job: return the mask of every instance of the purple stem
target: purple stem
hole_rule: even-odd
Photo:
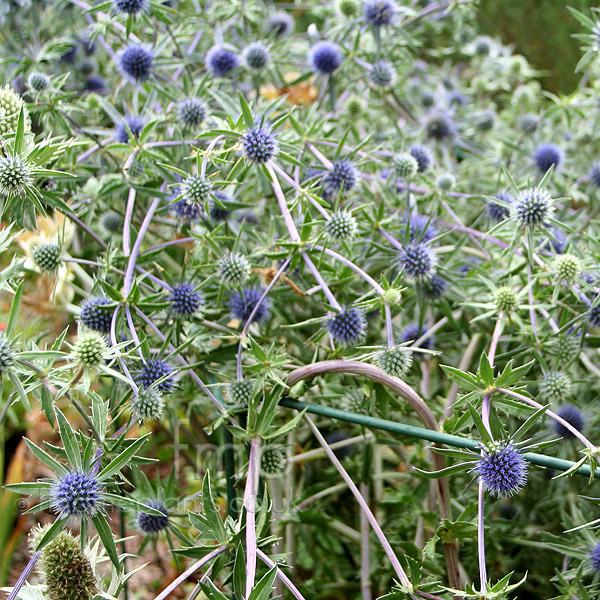
[[[124,255],[129,256],[131,252],[131,224],[135,203],[136,195],[136,191],[134,188],[130,188],[127,202],[122,235],[123,238],[122,243],[123,251]]]
[[[369,523],[363,510],[360,514],[361,548],[361,587],[363,600],[372,600],[372,593],[370,581],[370,558],[369,535]],[[369,494],[369,486],[365,483],[360,483],[360,490],[361,494],[368,502]]]
[[[211,560],[226,550],[228,546],[222,546],[212,551],[201,559],[194,563],[183,573],[167,586],[154,600],[164,600],[180,585],[184,582],[194,573]]]
[[[142,256],[147,253],[170,246],[175,245],[183,244],[196,241],[195,237],[185,237],[177,239],[168,241],[148,248],[139,254]]]
[[[34,569],[41,552],[37,551],[33,553],[31,558],[22,572],[10,593],[7,600],[15,600],[19,592]]]
[[[393,568],[402,585],[409,589],[413,588],[411,583],[400,563],[381,527],[353,480],[346,471],[341,463],[309,416],[305,413],[304,418],[331,461],[342,477],[355,497],[361,509],[365,514]]]
[[[480,576],[481,593],[485,592],[487,581],[486,557],[485,550],[485,535],[484,512],[485,507],[484,502],[484,492],[483,479],[480,478],[479,482],[478,499],[478,556]],[[482,420],[485,428],[490,437],[493,437],[490,425],[490,403],[491,393],[486,393],[483,399],[482,406]],[[481,454],[484,455],[484,450],[482,449]]]
[[[243,505],[246,509],[246,524],[245,528],[246,538],[246,575],[245,596],[246,600],[250,597],[255,583],[257,555],[256,521],[258,480],[258,476],[260,457],[260,437],[253,437],[250,443],[250,449],[248,473],[243,501]]]
[[[291,593],[297,600],[306,600],[294,584],[276,564],[263,552],[257,548],[257,556],[271,569],[277,566],[277,576],[281,580]]]
[[[319,271],[310,258],[305,252],[302,252],[302,256],[304,260],[314,276],[326,297],[330,305],[331,305],[338,310],[341,310],[341,306],[333,295],[327,284],[323,278]]]
[[[347,266],[362,278],[382,296],[385,292],[383,288],[371,277],[363,270],[351,261],[338,253],[332,250],[324,248],[318,245],[315,245],[311,247],[319,251],[323,252]],[[390,306],[384,302],[386,322],[388,343],[388,348],[393,348],[395,344],[394,339]]]

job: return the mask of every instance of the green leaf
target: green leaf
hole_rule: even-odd
[[[82,469],[82,463],[78,444],[76,440],[74,432],[66,418],[62,412],[58,407],[54,408],[58,424],[60,436],[63,443],[64,449],[67,456],[72,465],[78,469]]]
[[[59,462],[33,442],[27,438],[23,438],[30,451],[44,464],[53,470],[58,476],[63,477],[69,474],[69,470],[66,465]]]
[[[17,373],[13,372],[13,371],[9,369],[7,373],[12,383],[14,388],[22,403],[24,407],[27,412],[31,412],[31,408],[29,400],[26,392],[22,385],[22,384]]]
[[[467,405],[470,415],[479,434],[485,444],[492,444],[493,441],[484,424],[480,416],[474,407],[468,402]]]
[[[68,520],[65,518],[57,518],[50,528],[48,529],[39,541],[36,547],[36,551],[40,550],[59,535],[66,525]]]
[[[494,384],[494,373],[487,356],[487,353],[483,352],[480,358],[479,369],[479,373],[482,380],[489,386]]]
[[[277,572],[277,568],[275,565],[268,573],[267,572],[255,586],[248,598],[248,600],[268,600],[271,596],[273,589],[273,585]]]
[[[116,546],[112,532],[104,516],[102,515],[95,515],[92,519],[100,538],[111,561],[117,570],[120,571],[121,567]]]
[[[112,493],[104,492],[103,496],[112,504],[125,510],[132,511],[136,513],[142,512],[148,514],[156,516],[164,516],[163,512],[134,499],[117,495]]]
[[[9,315],[6,329],[5,334],[8,339],[13,338],[19,314],[22,296],[23,294],[23,288],[24,282],[21,282],[16,291],[13,300],[11,308]]]
[[[254,128],[254,121],[251,110],[247,102],[243,93],[238,90],[238,94],[241,108],[243,117],[245,122],[248,129]]]
[[[111,461],[98,475],[98,480],[103,481],[119,471],[124,467],[145,443],[150,434],[147,434],[143,437],[138,439],[125,450]]]
[[[219,513],[214,503],[212,495],[212,489],[209,469],[204,478],[202,489],[202,506],[208,525],[218,541],[222,543],[227,543],[227,535]]]

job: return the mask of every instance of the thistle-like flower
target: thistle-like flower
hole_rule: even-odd
[[[211,187],[209,181],[204,177],[200,175],[193,175],[185,179],[181,185],[181,193],[183,198],[188,204],[200,206],[207,202],[210,197]]]
[[[164,514],[160,516],[143,512],[138,513],[137,524],[141,531],[147,534],[156,534],[166,529],[169,525],[169,513],[165,507],[160,501],[154,500],[146,501],[146,505],[159,511]]]
[[[181,317],[188,317],[194,314],[199,309],[203,302],[203,298],[200,292],[196,291],[194,286],[187,282],[183,282],[174,286],[173,287],[169,298],[172,311]]]
[[[327,321],[327,328],[333,340],[338,343],[344,345],[354,345],[364,336],[366,329],[366,318],[363,310],[351,307],[343,309],[332,315]]]
[[[501,286],[495,291],[494,300],[497,310],[504,313],[509,314],[515,310],[518,306],[518,297],[516,291],[512,288],[508,286]]]
[[[192,129],[197,127],[206,119],[207,111],[205,103],[198,98],[192,97],[181,101],[178,106],[178,119],[184,127]]]
[[[530,228],[542,226],[546,219],[552,216],[553,212],[552,199],[547,191],[536,188],[531,188],[521,192],[515,204],[514,212],[518,222],[522,227]]]
[[[73,354],[76,361],[85,368],[96,368],[102,365],[108,356],[108,349],[106,339],[99,333],[95,331],[89,331],[81,334],[73,349]]]
[[[414,157],[418,164],[418,172],[422,173],[427,171],[431,165],[433,161],[432,155],[430,151],[427,147],[420,145],[414,145],[410,148],[409,153]]]
[[[577,408],[571,405],[564,405],[558,410],[556,414],[567,422],[578,431],[583,431],[585,423],[583,413]],[[561,423],[557,421],[553,421],[554,428],[557,435],[566,439],[572,439],[576,436]]]
[[[343,210],[338,210],[332,214],[330,219],[327,223],[325,227],[328,236],[333,239],[343,241],[350,241],[356,234],[358,227],[355,217],[350,212]]]
[[[169,363],[159,358],[156,358],[145,361],[140,370],[135,377],[136,382],[142,387],[147,389],[154,386],[158,391],[168,393],[173,390],[175,383],[173,377],[173,369]]]
[[[111,327],[112,317],[112,311],[106,307],[112,302],[108,299],[103,297],[90,297],[82,302],[80,308],[79,321],[89,329],[102,333],[109,333]]]
[[[253,322],[260,323],[264,321],[269,317],[270,311],[270,299],[266,296],[260,304],[258,303],[264,291],[262,288],[242,288],[241,290],[237,290],[232,293],[229,299],[229,307],[234,317],[244,322],[248,320],[256,307],[256,311],[252,319]]]
[[[574,283],[579,277],[581,273],[581,263],[578,257],[571,254],[563,254],[561,255],[557,255],[553,261],[552,266],[552,270],[556,278],[559,282]]]
[[[367,0],[364,4],[363,13],[365,20],[374,27],[378,28],[389,25],[392,21],[396,13],[396,6],[394,0]]]
[[[135,44],[130,44],[119,54],[119,62],[120,68],[123,74],[135,83],[144,81],[148,79],[152,72],[154,61],[154,57],[152,51],[148,48],[144,46]]]
[[[225,287],[237,287],[243,284],[249,277],[251,268],[250,264],[245,256],[238,253],[232,253],[221,259],[219,267],[219,278]]]
[[[135,416],[140,423],[144,423],[159,420],[162,416],[164,409],[164,400],[160,391],[155,387],[144,388],[140,387],[134,394],[131,403],[131,408]]]
[[[412,363],[412,351],[405,346],[397,346],[397,347],[385,350],[379,353],[377,357],[377,361],[380,368],[389,375],[400,377],[404,376],[409,370]]]
[[[322,186],[327,195],[333,195],[341,190],[348,191],[352,189],[356,182],[356,176],[354,168],[351,162],[345,158],[333,164],[332,168],[322,177]]]
[[[56,270],[61,263],[61,249],[58,244],[48,243],[44,243],[35,247],[33,251],[33,259],[37,267],[42,271],[52,272]]]
[[[551,143],[543,144],[537,147],[533,157],[540,172],[544,173],[550,169],[550,167],[554,166],[556,170],[561,164],[564,158],[564,152],[560,147]]]
[[[281,475],[285,471],[287,460],[285,449],[279,446],[267,446],[262,449],[261,458],[261,471],[263,475],[267,477],[272,476],[270,477]]]
[[[58,514],[64,517],[92,518],[101,510],[101,496],[103,491],[99,482],[93,474],[80,471],[72,471],[52,484],[51,493],[52,506]]]
[[[396,175],[404,179],[408,179],[414,176],[419,171],[419,164],[415,158],[415,157],[408,153],[404,153],[394,157],[394,168]]]
[[[564,373],[560,371],[551,371],[545,374],[539,386],[539,390],[541,395],[551,401],[560,402],[564,400],[571,395],[572,386],[570,378]]]
[[[404,273],[410,278],[416,280],[428,279],[432,276],[434,267],[436,263],[435,256],[429,247],[422,243],[411,243],[403,248],[400,254],[399,263],[402,268]]]
[[[5,156],[0,159],[0,193],[10,197],[18,197],[24,194],[27,187],[32,184],[33,180],[30,167],[27,161],[15,156]]]
[[[330,75],[338,69],[342,63],[344,58],[338,45],[327,41],[320,41],[311,48],[308,57],[309,64],[312,70],[323,75]]]
[[[268,64],[270,60],[270,56],[266,47],[261,42],[254,42],[246,47],[243,52],[244,61],[249,69],[256,71],[263,70]]]
[[[216,77],[224,77],[230,73],[231,71],[240,66],[241,62],[238,55],[223,47],[218,45],[212,47],[208,52],[205,60],[206,68]]]
[[[254,392],[254,381],[250,379],[242,379],[230,382],[227,388],[229,398],[232,404],[236,407],[242,408],[247,407]]]
[[[482,457],[477,461],[473,470],[483,483],[484,489],[496,497],[516,495],[527,482],[528,467],[524,458],[511,442],[502,442],[483,450]]]
[[[266,127],[256,127],[246,131],[243,137],[243,146],[246,157],[252,162],[262,164],[266,162],[270,159],[277,153],[278,147],[277,141],[271,132]]]
[[[14,357],[12,347],[8,340],[4,336],[0,334],[0,378],[4,372],[5,372],[13,365],[14,361]]]

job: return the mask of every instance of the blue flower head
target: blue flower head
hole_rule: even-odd
[[[271,14],[267,22],[266,27],[267,32],[274,34],[278,37],[284,37],[292,33],[295,25],[293,17],[288,12],[278,11]]]
[[[429,242],[438,235],[438,230],[433,223],[433,220],[429,217],[425,215],[414,214],[409,217],[409,233],[411,241]],[[403,219],[403,228],[406,228],[406,216]]]
[[[102,490],[98,481],[93,475],[80,471],[72,471],[56,482],[52,484],[51,494],[52,500],[52,505],[59,515],[63,517],[78,517],[89,518],[95,516],[100,509],[100,499]]]
[[[589,173],[588,178],[592,185],[596,187],[600,187],[600,163],[595,163],[591,168]]]
[[[270,300],[266,296],[259,306],[258,302],[264,291],[264,288],[242,288],[241,290],[237,290],[232,293],[229,299],[229,307],[234,317],[244,322],[250,318],[252,312],[258,304],[258,307],[252,320],[254,322],[260,323],[267,319],[270,313]]]
[[[195,290],[194,286],[186,281],[177,285],[173,286],[171,294],[169,299],[171,303],[171,308],[178,316],[185,317],[190,316],[198,310],[202,304],[203,300],[201,293]]]
[[[191,128],[197,127],[206,119],[206,106],[204,102],[198,98],[192,97],[181,101],[178,107],[178,116],[179,120],[183,125],[184,127]]]
[[[562,162],[564,157],[564,153],[562,149],[556,145],[551,143],[546,144],[542,144],[538,146],[534,154],[534,159],[538,168],[542,173],[546,173],[550,167],[554,166],[556,170]]]
[[[208,52],[205,60],[206,68],[216,77],[223,77],[227,75],[241,64],[238,55],[223,47],[218,45],[212,47]]]
[[[584,417],[582,412],[577,408],[571,405],[564,405],[557,411],[557,415],[566,421],[572,426],[579,431],[583,431],[584,425]],[[575,437],[573,433],[566,428],[563,424],[557,421],[553,421],[555,432],[561,437],[571,439]]]
[[[116,130],[116,138],[119,143],[127,143],[129,140],[129,134],[127,128],[127,126],[136,138],[140,135],[145,125],[144,121],[139,116],[127,116],[124,121],[118,124]]]
[[[165,377],[163,381],[155,386],[159,391],[168,393],[172,391],[174,387],[174,381],[172,375],[173,369],[169,363],[159,358],[150,359],[144,363],[141,369],[137,374],[135,378],[136,382],[141,386],[148,388],[152,386],[157,381]]]
[[[119,62],[121,71],[134,82],[139,82],[147,80],[151,75],[154,59],[152,51],[141,45],[131,44],[120,53]]]
[[[270,60],[269,52],[263,44],[259,42],[254,42],[246,47],[243,54],[246,65],[251,69],[258,71],[263,69],[266,67]]]
[[[246,157],[252,162],[262,164],[266,162],[276,154],[278,147],[277,141],[271,132],[266,127],[255,127],[246,131],[243,137],[243,146]]]
[[[590,554],[590,561],[593,568],[595,572],[600,573],[600,543],[597,543],[593,548]]]
[[[363,14],[366,21],[376,28],[389,25],[396,13],[396,4],[391,0],[367,0],[364,5]]]
[[[473,470],[479,477],[483,484],[485,490],[497,497],[515,495],[527,483],[527,462],[511,442],[503,442],[492,449],[485,449],[482,456],[477,461]]]
[[[356,308],[344,308],[331,316],[327,322],[327,328],[333,340],[338,343],[346,345],[352,345],[358,342],[364,335],[366,328],[366,319],[364,311]]]
[[[428,331],[425,326],[421,327],[417,324],[412,324],[401,334],[402,342],[406,344],[411,345]],[[429,350],[433,349],[435,342],[435,335],[431,335],[418,346],[418,347]]]
[[[113,0],[114,8],[119,12],[133,15],[140,12],[146,8],[146,0]]]
[[[439,112],[433,112],[427,117],[425,124],[425,130],[428,138],[431,138],[439,142],[454,138],[456,134],[456,128],[454,122],[448,114]]]
[[[531,228],[541,226],[547,218],[551,217],[553,212],[553,208],[550,196],[545,190],[534,188],[530,188],[521,192],[515,204],[515,213],[518,221],[521,226]]]
[[[431,277],[435,263],[435,257],[430,248],[422,243],[411,243],[403,248],[400,254],[399,262],[407,276],[413,279],[427,279]]]
[[[432,163],[433,159],[431,152],[427,147],[420,145],[413,145],[409,151],[410,154],[414,157],[418,164],[418,172],[422,173],[428,170]]]
[[[188,223],[192,223],[199,220],[203,213],[202,205],[188,203],[185,199],[181,199],[171,204],[171,209],[177,215],[179,219]]]
[[[494,201],[489,201],[487,204],[487,214],[494,222],[500,222],[509,217],[510,213],[510,209]],[[501,192],[495,195],[497,199],[509,204],[514,204],[514,197],[509,192]]]
[[[86,79],[86,91],[93,92],[99,94],[105,94],[108,90],[105,80],[101,76],[97,75],[92,75]]]
[[[111,303],[109,299],[102,297],[91,297],[81,302],[80,309],[79,319],[83,325],[92,330],[101,333],[107,333],[110,331],[112,319],[112,311],[105,306]]]
[[[447,280],[437,273],[434,273],[430,278],[424,281],[423,286],[423,290],[426,296],[431,299],[435,300],[440,298],[445,293],[448,284]]]
[[[160,516],[141,512],[138,514],[137,521],[138,526],[143,533],[154,534],[160,532],[167,528],[169,524],[169,513],[161,502],[155,500],[146,502],[147,506],[156,509],[164,514]]]
[[[348,191],[352,189],[356,182],[356,176],[354,168],[351,162],[345,158],[334,163],[332,167],[322,178],[322,184],[324,191],[328,196],[336,193],[341,190]]]
[[[313,71],[321,74],[328,75],[337,70],[340,66],[344,58],[338,45],[327,41],[320,41],[313,46],[309,53],[309,64]]]

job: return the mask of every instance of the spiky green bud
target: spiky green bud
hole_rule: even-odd
[[[51,272],[56,270],[59,266],[61,262],[61,249],[57,244],[45,243],[34,248],[33,253],[33,259],[35,263],[41,271],[46,271]]]
[[[406,179],[413,177],[418,171],[419,165],[416,159],[410,153],[404,153],[394,157],[394,169],[397,176]]]
[[[232,381],[228,386],[228,394],[232,404],[237,407],[247,407],[254,391],[254,381],[247,379]]]
[[[358,228],[356,220],[352,214],[347,211],[340,210],[333,213],[330,218],[325,227],[328,236],[335,240],[348,241],[354,237]]]
[[[73,351],[74,356],[78,363],[87,368],[92,368],[100,366],[106,358],[107,352],[107,344],[105,338],[100,334],[96,332],[86,332],[81,335],[79,340],[75,345]]]
[[[131,408],[140,423],[144,423],[161,419],[164,409],[164,400],[160,391],[154,387],[146,388],[141,387],[134,394],[131,404]]]
[[[552,264],[552,270],[558,281],[561,282],[572,283],[576,281],[581,273],[581,263],[578,257],[571,254],[565,254],[561,255],[557,255]]]
[[[571,390],[572,386],[571,381],[565,373],[558,371],[553,371],[546,374],[539,386],[540,394],[551,401],[562,401],[571,395]]]
[[[502,286],[496,290],[494,297],[496,307],[500,312],[509,313],[513,312],[518,307],[518,299],[515,290],[507,286]]]
[[[281,475],[285,470],[287,459],[285,449],[278,446],[268,446],[263,448],[261,458],[261,469],[264,475]]]
[[[222,283],[227,287],[236,287],[240,286],[246,281],[250,274],[251,267],[246,257],[238,253],[233,253],[221,259],[219,269],[219,277]]]
[[[403,346],[397,346],[397,347],[382,351],[378,356],[377,359],[379,367],[387,374],[398,377],[402,377],[409,370],[412,363],[412,352],[407,348]]]
[[[28,112],[21,97],[8,86],[0,87],[0,136],[3,135],[16,132],[21,108],[24,108],[24,118],[25,132],[30,132],[30,120]]]

